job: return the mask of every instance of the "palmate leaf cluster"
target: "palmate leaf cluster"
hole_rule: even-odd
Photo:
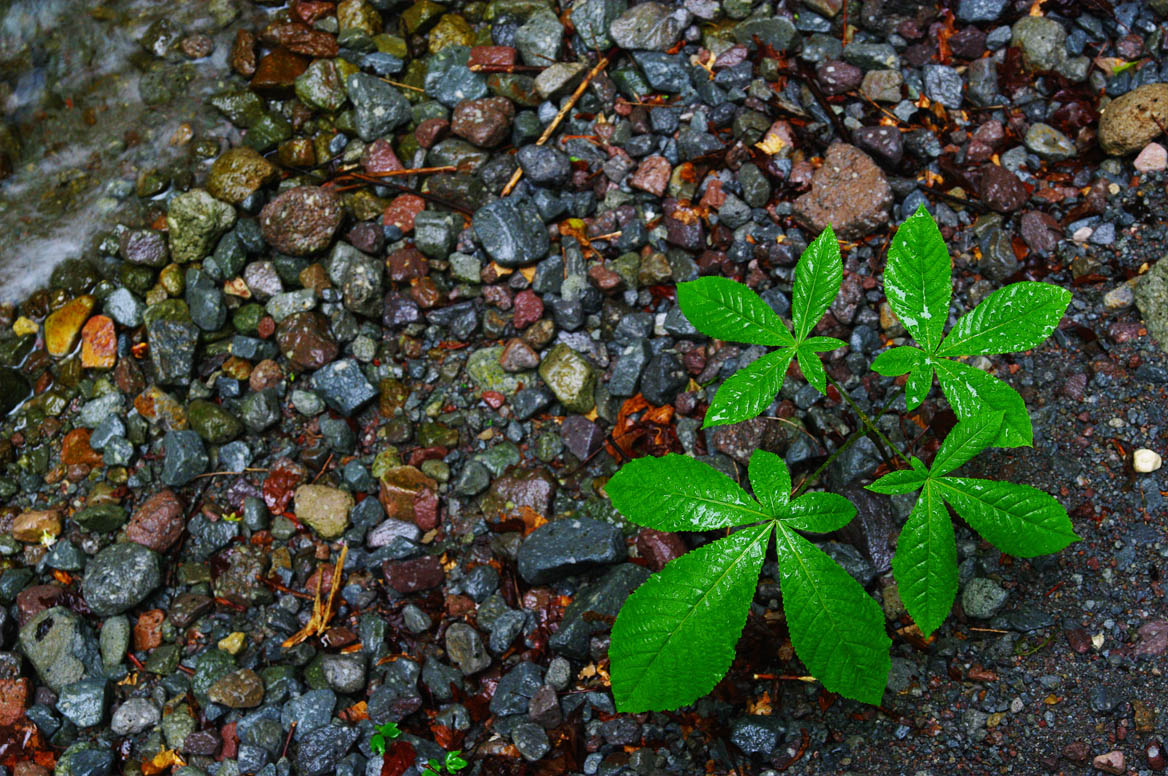
[[[729,669],[773,534],[788,630],[797,656],[827,689],[867,703],[880,703],[890,665],[883,613],[864,588],[802,533],[829,533],[846,525],[857,511],[845,497],[820,491],[793,496],[790,473],[781,457],[758,449],[750,459],[747,474],[752,494],[707,464],[679,455],[631,460],[612,477],[606,488],[614,506],[633,523],[663,531],[719,531],[726,534],[665,565],[629,597],[614,624],[609,654],[612,686],[618,710],[632,712],[678,708],[708,693]],[[956,476],[951,473],[988,447],[1031,445],[1033,433],[1023,399],[1003,381],[958,359],[1034,348],[1050,335],[1069,303],[1069,292],[1045,283],[1015,283],[990,295],[945,333],[952,293],[949,254],[932,218],[922,207],[899,228],[890,248],[884,281],[888,302],[916,344],[892,348],[875,359],[873,370],[886,376],[908,375],[904,389],[909,410],[923,402],[936,378],[959,420],[939,449],[930,468],[913,456],[909,468],[890,472],[868,487],[879,494],[921,493],[899,537],[892,570],[907,611],[927,636],[946,619],[957,590],[956,547],[949,507],[983,537],[1003,551],[1023,558],[1057,551],[1077,539],[1064,508],[1050,495],[1026,485]],[[705,427],[755,418],[771,405],[793,360],[811,385],[826,394],[827,376],[818,354],[845,346],[841,340],[811,334],[839,292],[843,274],[839,247],[829,226],[805,251],[795,268],[790,325],[748,287],[720,276],[704,278],[678,286],[678,302],[692,325],[711,337],[775,348],[725,381],[709,406]]]

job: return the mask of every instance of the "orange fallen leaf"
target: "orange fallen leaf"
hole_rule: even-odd
[[[144,776],[155,776],[175,767],[184,767],[186,763],[176,750],[170,749],[161,751],[151,759],[142,763],[141,770]]]

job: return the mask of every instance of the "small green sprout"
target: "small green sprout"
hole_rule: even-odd
[[[391,741],[396,739],[402,735],[402,732],[396,723],[389,722],[377,727],[375,732],[370,739],[370,749],[377,755],[384,755],[387,741]]]

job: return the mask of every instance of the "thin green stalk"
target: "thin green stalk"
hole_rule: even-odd
[[[839,448],[834,451],[810,476],[804,479],[792,495],[792,499],[796,498],[816,482],[821,475],[836,459],[840,455],[858,439],[867,433],[864,428],[859,428],[850,435]],[[889,396],[876,418],[877,422],[886,413],[900,393],[894,391]]]
[[[893,453],[903,461],[909,463],[908,457],[885,435],[856,403],[848,393],[831,375],[827,373],[827,379],[830,384],[835,387],[840,394],[858,416],[863,424],[875,434],[891,449]]]

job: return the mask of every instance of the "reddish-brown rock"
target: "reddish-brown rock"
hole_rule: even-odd
[[[139,506],[132,516],[126,528],[126,538],[158,552],[164,552],[180,539],[184,529],[184,508],[182,500],[171,489],[165,489],[153,495]]]
[[[513,103],[505,97],[492,97],[473,100],[464,100],[455,107],[451,121],[451,128],[453,133],[480,147],[490,147],[500,144],[510,133],[510,127],[515,113]]]
[[[817,234],[830,224],[838,238],[849,240],[859,239],[888,223],[890,207],[893,201],[892,193],[884,173],[867,154],[853,146],[836,142],[828,150],[822,166],[811,176],[811,190],[795,200],[794,209],[797,220]]]
[[[444,573],[439,559],[436,555],[400,561],[387,561],[384,565],[384,571],[388,585],[399,593],[405,594],[433,588],[440,586],[444,580]]]

